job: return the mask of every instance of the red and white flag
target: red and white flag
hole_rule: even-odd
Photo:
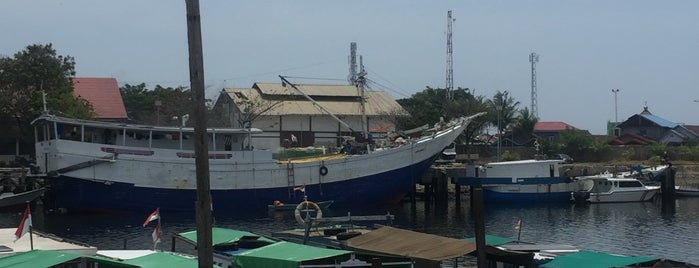
[[[149,223],[152,221],[156,220],[160,218],[159,213],[159,209],[157,209],[148,216],[143,224],[143,228],[144,227]]]
[[[27,206],[24,212],[23,217],[15,233],[15,241],[19,240],[23,235],[27,233],[32,225],[32,219],[31,215],[30,206],[27,202]]]
[[[160,230],[160,226],[158,223],[155,228],[152,234],[152,237],[154,245],[160,242],[160,237],[161,233]]]
[[[305,185],[301,185],[303,186],[298,186],[293,188],[294,191],[300,191],[305,192]]]
[[[514,227],[515,230],[520,230],[522,221],[521,218],[519,219],[518,220]]]

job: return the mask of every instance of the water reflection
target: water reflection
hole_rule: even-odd
[[[513,228],[518,219],[522,219],[521,236],[522,241],[571,244],[583,249],[612,253],[657,257],[699,264],[699,236],[695,235],[699,227],[699,198],[689,198],[663,203],[658,201],[638,203],[596,204],[577,205],[571,204],[543,205],[539,204],[522,205],[484,204],[484,212],[486,233],[516,239],[519,233]],[[91,244],[103,249],[122,249],[126,243],[128,249],[143,249],[151,247],[151,227],[141,227],[146,215],[127,214],[121,215],[79,215],[43,214],[38,206],[33,213],[35,228],[67,238]],[[472,216],[468,198],[463,198],[458,206],[452,201],[446,206],[427,205],[422,201],[400,205],[351,211],[330,210],[323,216],[370,215],[384,215],[388,213],[395,215],[395,223],[398,227],[456,238],[470,237],[475,235],[475,221]],[[250,215],[220,212],[215,215],[216,226],[247,230],[263,234],[270,234],[276,231],[300,227],[296,222],[292,213],[281,213]],[[162,214],[163,242],[159,248],[169,250],[171,246],[170,234],[195,229],[194,213]],[[15,228],[21,217],[21,213],[0,213],[0,227]]]

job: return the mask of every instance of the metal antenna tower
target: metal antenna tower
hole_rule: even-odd
[[[452,38],[452,22],[454,21],[452,18],[452,12],[450,9],[447,14],[447,52],[446,56],[447,60],[446,67],[446,85],[447,95],[448,99],[453,99],[453,61]]]
[[[532,116],[538,117],[537,91],[536,70],[536,64],[539,60],[539,55],[533,52],[532,52],[529,57],[529,61],[531,64],[531,108],[530,108]]]
[[[357,75],[357,67],[356,54],[357,46],[356,42],[351,42],[350,47],[349,66],[349,71],[348,82],[352,85],[356,85]]]

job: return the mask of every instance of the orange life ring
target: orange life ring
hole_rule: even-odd
[[[302,211],[306,212],[309,208],[315,210],[316,214],[317,215],[313,219],[318,219],[322,218],[322,211],[319,206],[315,203],[310,201],[304,201],[300,203],[299,203],[296,208],[294,214],[296,220],[299,224],[304,225],[306,223],[303,216],[301,214]]]

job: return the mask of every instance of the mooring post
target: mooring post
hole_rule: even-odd
[[[668,166],[663,172],[665,173],[661,182],[661,191],[663,200],[674,200],[675,194],[675,174],[674,169],[671,163],[667,162]]]
[[[437,207],[448,207],[448,181],[447,177],[445,173],[439,172],[435,178],[435,203]]]
[[[454,198],[456,203],[455,203],[457,208],[460,208],[461,202],[460,198],[461,196],[460,184],[455,182],[454,183]]]
[[[475,230],[476,245],[477,261],[477,268],[486,268],[486,254],[485,250],[486,245],[485,240],[485,228],[483,208],[483,195],[482,188],[476,188],[472,191],[473,195],[472,201],[474,201],[472,207],[474,208]]]

